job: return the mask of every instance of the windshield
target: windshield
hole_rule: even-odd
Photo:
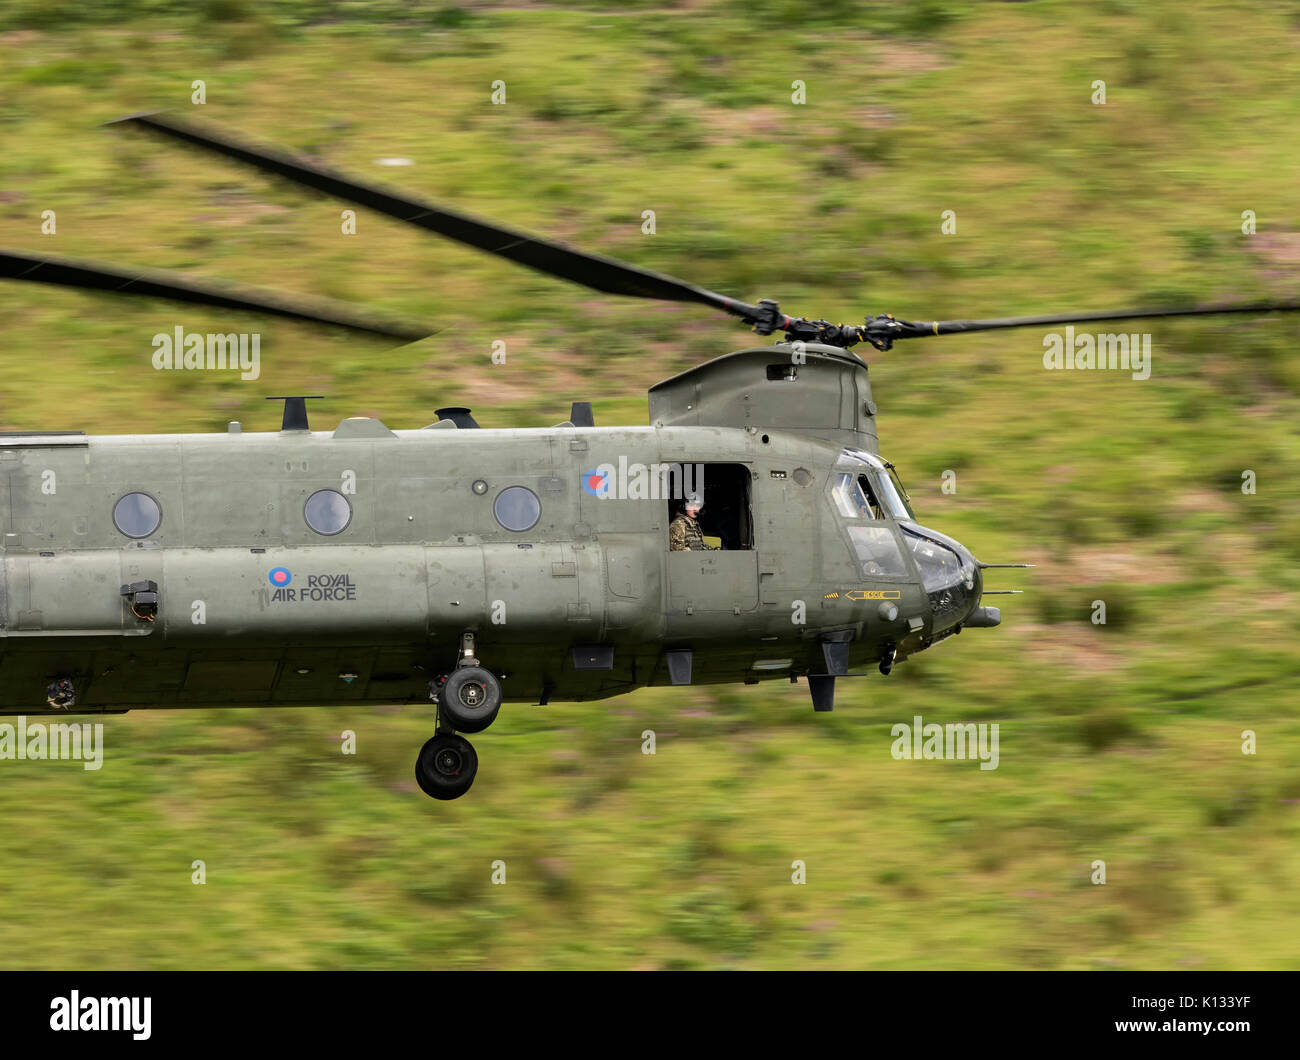
[[[901,519],[905,518],[916,519],[909,505],[910,499],[897,474],[895,467],[892,463],[886,462],[887,476],[880,476],[882,488],[882,497],[895,517]]]
[[[968,569],[954,550],[904,527],[904,540],[913,554],[922,575],[923,584],[928,594],[952,588],[961,582],[973,583],[974,567]]]

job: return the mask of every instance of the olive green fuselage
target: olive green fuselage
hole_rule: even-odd
[[[903,658],[943,635],[898,521],[884,515],[875,520],[900,542],[901,570],[867,574],[827,491],[843,450],[838,441],[773,428],[705,426],[585,427],[507,430],[438,428],[392,431],[376,420],[350,418],[333,431],[117,436],[0,437],[0,518],[4,531],[0,614],[0,711],[40,713],[51,681],[68,677],[77,688],[76,711],[186,706],[427,701],[429,681],[455,667],[464,633],[473,633],[477,659],[501,677],[505,700],[592,700],[670,681],[665,652],[691,649],[691,683],[740,682],[826,672],[823,641],[849,641],[852,669],[874,664],[888,644]],[[671,502],[654,465],[702,465],[706,491],[719,475],[736,490],[731,547],[711,552],[670,552]],[[313,531],[303,516],[307,499],[324,489],[342,493],[350,510],[346,527],[329,537]],[[153,498],[161,515],[156,530],[137,540],[126,536],[114,516],[117,501],[133,492]],[[527,530],[506,529],[495,511],[502,490],[522,486],[536,495],[541,513]],[[157,617],[139,618],[123,588],[149,582],[157,583]],[[617,489],[602,497],[590,489],[592,471],[603,466],[618,471]]]

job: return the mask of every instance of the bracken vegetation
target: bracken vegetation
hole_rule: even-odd
[[[813,715],[803,685],[653,690],[593,705],[510,706],[477,743],[483,766],[468,798],[437,805],[415,789],[411,762],[432,727],[427,708],[137,712],[105,720],[105,766],[0,761],[0,966],[177,968],[1298,967],[1300,840],[1300,570],[1300,322],[1277,319],[1155,323],[1153,374],[1044,372],[1038,331],[952,337],[870,352],[884,453],[898,464],[923,521],[969,544],[985,561],[1038,563],[990,579],[1030,593],[1002,599],[1002,628],[970,631],[880,676],[844,683],[834,715]],[[280,415],[264,394],[323,393],[314,421],[375,414],[392,427],[420,427],[440,405],[469,404],[485,426],[548,426],[587,398],[601,423],[644,424],[647,386],[752,339],[708,312],[600,298],[360,212],[357,236],[340,235],[341,205],[101,123],[132,111],[174,107],[412,191],[793,312],[847,320],[886,310],[908,319],[993,316],[1181,300],[1300,296],[1300,96],[1293,90],[1300,10],[1294,3],[865,3],[770,0],[581,4],[205,0],[10,0],[0,12],[0,245],[163,267],[373,304],[436,321],[439,335],[401,350],[247,317],[264,338],[261,381],[152,370],[150,336],[178,324],[209,331],[217,316],[165,306],[0,283],[0,428],[103,432],[274,429]],[[913,719],[1000,723],[1000,767],[890,759],[890,726]],[[56,210],[58,235],[40,235],[41,211]],[[358,754],[339,754],[341,730],[357,732]],[[658,755],[640,754],[643,729],[658,732]],[[1258,755],[1241,754],[1242,730],[1258,733]],[[496,338],[508,342],[508,364],[490,363]],[[508,884],[490,885],[494,860],[506,861]],[[1089,883],[1096,859],[1107,862],[1107,886]],[[207,863],[207,885],[190,884],[194,859]],[[193,80],[206,81],[207,104],[190,104]],[[794,860],[807,863],[807,885],[790,884]],[[656,211],[657,234],[641,234],[642,211]],[[956,211],[957,234],[941,234],[942,211]]]

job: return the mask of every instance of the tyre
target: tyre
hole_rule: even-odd
[[[461,737],[453,734],[436,735],[425,743],[418,755],[415,770],[417,783],[426,794],[438,800],[450,800],[460,797],[470,789],[477,771],[477,756],[471,744]]]
[[[492,673],[481,667],[471,666],[455,670],[449,676],[439,695],[439,714],[449,727],[460,732],[475,733],[485,730],[494,721],[501,706],[501,690],[499,681]]]

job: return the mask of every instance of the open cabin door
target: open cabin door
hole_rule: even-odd
[[[668,551],[667,560],[670,611],[675,613],[718,612],[746,613],[756,609],[758,602],[758,558],[754,548],[754,518],[752,508],[751,470],[742,464],[704,464],[702,474],[703,507],[698,520],[706,541],[717,547],[708,551]],[[676,517],[683,504],[682,500],[671,500],[672,516]]]

